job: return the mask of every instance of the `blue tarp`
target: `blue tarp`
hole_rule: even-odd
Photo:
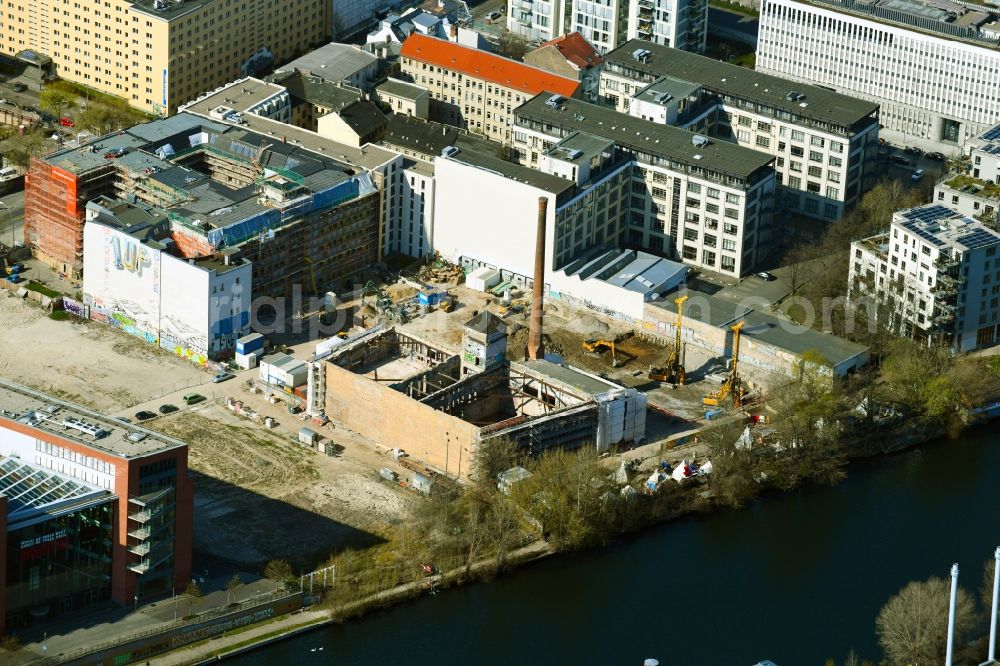
[[[289,208],[282,211],[275,209],[267,209],[249,218],[222,228],[213,229],[207,232],[208,242],[216,249],[235,246],[263,232],[279,228],[290,223],[297,218],[315,211],[329,209],[344,201],[350,200],[374,190],[367,178],[351,178],[332,187],[315,193]]]

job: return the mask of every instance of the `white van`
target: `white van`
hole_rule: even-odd
[[[13,167],[5,167],[0,169],[0,182],[8,181],[13,180],[19,177],[18,171]]]

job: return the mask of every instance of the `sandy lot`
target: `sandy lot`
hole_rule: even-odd
[[[103,411],[109,411],[140,403],[163,394],[205,382],[208,378],[205,371],[122,332],[96,323],[86,322],[54,321],[40,308],[16,298],[3,291],[0,298],[0,376]]]
[[[271,559],[281,558],[304,570],[315,566],[334,552],[371,545],[380,541],[392,525],[406,518],[418,498],[414,492],[379,478],[377,468],[390,466],[405,479],[408,473],[394,464],[388,456],[351,432],[329,427],[312,427],[337,445],[337,455],[331,457],[300,445],[295,437],[303,422],[257,395],[250,394],[242,383],[228,382],[228,394],[252,405],[254,410],[279,420],[275,429],[266,429],[225,409],[222,397],[149,422],[149,426],[188,442],[196,490],[195,509],[195,550],[244,565],[261,566]]]

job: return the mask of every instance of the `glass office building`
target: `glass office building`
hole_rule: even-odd
[[[0,507],[6,504],[7,521],[5,562],[5,623],[8,631],[110,598],[116,496],[109,491],[14,458],[0,457]]]

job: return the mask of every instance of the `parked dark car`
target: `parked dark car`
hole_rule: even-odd
[[[191,405],[199,403],[206,400],[205,396],[195,393],[191,393],[183,396],[183,400],[187,405]]]
[[[938,152],[928,152],[925,156],[929,159],[936,161],[945,161],[945,157],[942,153]]]
[[[172,413],[178,411],[178,407],[171,404],[164,404],[159,407],[158,410],[161,414],[167,414]]]
[[[903,166],[908,166],[913,165],[911,161],[899,155],[890,155],[889,159],[892,163]]]
[[[21,93],[25,92],[27,90],[27,86],[22,83],[15,83],[11,86],[14,92]]]
[[[136,413],[135,418],[139,421],[143,421],[151,419],[157,416],[154,412],[144,410]]]
[[[924,154],[920,148],[913,146],[907,146],[903,151],[909,154],[918,155]]]

